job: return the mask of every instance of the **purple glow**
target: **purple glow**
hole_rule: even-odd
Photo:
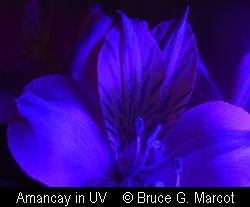
[[[98,84],[94,85],[98,93],[76,74],[85,74],[73,67],[73,78],[60,75],[49,75],[34,80],[25,87],[24,93],[16,102],[21,118],[9,124],[8,131],[8,145],[15,160],[28,175],[42,183],[49,186],[193,186],[250,186],[249,164],[250,152],[250,115],[241,108],[222,102],[209,102],[185,111],[194,84],[198,62],[198,55],[195,39],[190,26],[186,21],[187,13],[179,20],[173,20],[159,24],[153,30],[149,30],[146,22],[128,18],[124,13],[120,13],[120,19],[108,32],[98,52],[98,60],[90,66],[97,69],[96,73],[83,67],[88,77],[94,74],[98,80]],[[86,65],[87,55],[80,47],[78,55],[84,55],[81,65]],[[87,47],[86,52],[91,52],[92,45],[102,37],[98,37]]]
[[[235,83],[235,90],[233,96],[233,100],[232,102],[236,105],[240,106],[249,112],[250,112],[250,53],[246,53],[242,60],[240,65],[238,71],[237,77]]]

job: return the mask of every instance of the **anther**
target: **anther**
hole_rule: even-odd
[[[173,169],[179,172],[183,171],[182,170],[182,159],[178,158],[180,157],[175,157],[172,162],[172,165]]]
[[[142,117],[140,116],[138,116],[135,121],[135,130],[136,128],[137,135],[142,134],[144,130],[144,121]]]
[[[159,149],[157,148],[161,147],[161,141],[157,139],[153,142],[153,146],[155,149]]]

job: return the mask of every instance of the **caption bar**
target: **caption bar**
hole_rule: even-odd
[[[106,206],[113,205],[132,206],[139,205],[143,206],[146,204],[152,206],[172,206],[176,204],[179,206],[184,206],[193,205],[191,206],[202,205],[206,206],[209,204],[219,205],[220,204],[226,204],[232,206],[237,206],[241,203],[247,203],[247,197],[250,193],[250,188],[182,188],[1,188],[1,202],[8,203],[14,206],[66,206],[64,207],[73,206]]]

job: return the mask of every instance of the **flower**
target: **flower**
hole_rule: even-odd
[[[201,59],[200,57],[197,69],[197,73],[191,98],[190,99],[189,103],[189,107],[191,107],[199,105],[199,104],[211,101],[220,101],[224,100],[224,98],[219,88],[212,78],[209,72],[209,71]]]
[[[233,86],[231,90],[228,84],[228,94],[230,94],[229,101],[233,104],[241,107],[250,113],[250,74],[249,70],[250,64],[250,56],[249,52],[244,55],[238,68],[232,86]],[[190,101],[188,106],[193,106],[209,101],[213,100],[214,101],[225,100],[225,96],[220,91],[220,89],[210,76],[209,71],[201,60],[199,61],[197,76],[195,81],[193,93]]]
[[[238,106],[240,106],[249,112],[250,112],[250,53],[248,52],[247,52],[242,59],[240,66],[239,66],[237,75],[235,80],[233,93],[231,101],[232,101],[232,103]]]
[[[175,20],[160,23],[151,32],[145,22],[128,18],[124,13],[120,13],[120,21],[112,27],[105,37],[98,52],[97,73],[92,73],[95,84],[90,85],[85,83],[81,78],[74,79],[61,75],[51,75],[40,78],[33,81],[25,87],[23,95],[16,100],[17,107],[21,115],[19,120],[8,125],[8,145],[13,156],[25,172],[33,178],[49,186],[212,186],[228,186],[249,185],[250,181],[249,172],[249,155],[250,117],[248,113],[237,107],[221,102],[211,102],[196,107],[183,113],[192,91],[193,84],[195,77],[198,58],[194,35],[186,21],[187,11],[181,20]]]

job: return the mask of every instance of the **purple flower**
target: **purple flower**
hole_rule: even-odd
[[[200,58],[197,69],[197,73],[191,98],[190,99],[189,103],[189,107],[191,107],[199,105],[199,104],[211,101],[220,101],[224,100],[223,96],[219,88],[212,78],[209,72],[209,71],[201,59]]]
[[[234,79],[233,83],[228,85],[229,95],[230,93],[229,101],[233,104],[241,107],[250,113],[250,60],[250,56],[249,52],[244,55],[238,68]],[[193,94],[189,103],[189,106],[194,106],[211,100],[216,101],[223,100],[225,99],[216,83],[213,80],[210,75],[208,70],[202,61],[200,60],[198,67],[197,74],[194,86]],[[231,85],[234,87],[230,90]]]
[[[146,22],[129,18],[121,12],[120,20],[106,35],[104,41],[97,41],[102,45],[98,52],[96,74],[84,66],[84,77],[88,77],[92,74],[92,83],[85,82],[83,78],[74,75],[75,79],[59,75],[46,76],[35,80],[26,86],[23,95],[17,99],[16,103],[21,116],[18,121],[9,124],[8,133],[8,144],[14,158],[25,172],[33,178],[49,186],[203,186],[242,186],[250,184],[249,166],[250,150],[249,140],[250,134],[250,117],[248,113],[237,107],[221,102],[212,102],[201,105],[183,113],[192,91],[198,59],[195,39],[190,27],[186,22],[187,12],[181,20],[173,20],[169,22],[162,22],[150,32]]]
[[[249,112],[250,112],[250,54],[248,51],[242,59],[241,63],[238,69],[238,73],[235,80],[233,93],[232,97],[232,103],[238,106],[240,106]]]

